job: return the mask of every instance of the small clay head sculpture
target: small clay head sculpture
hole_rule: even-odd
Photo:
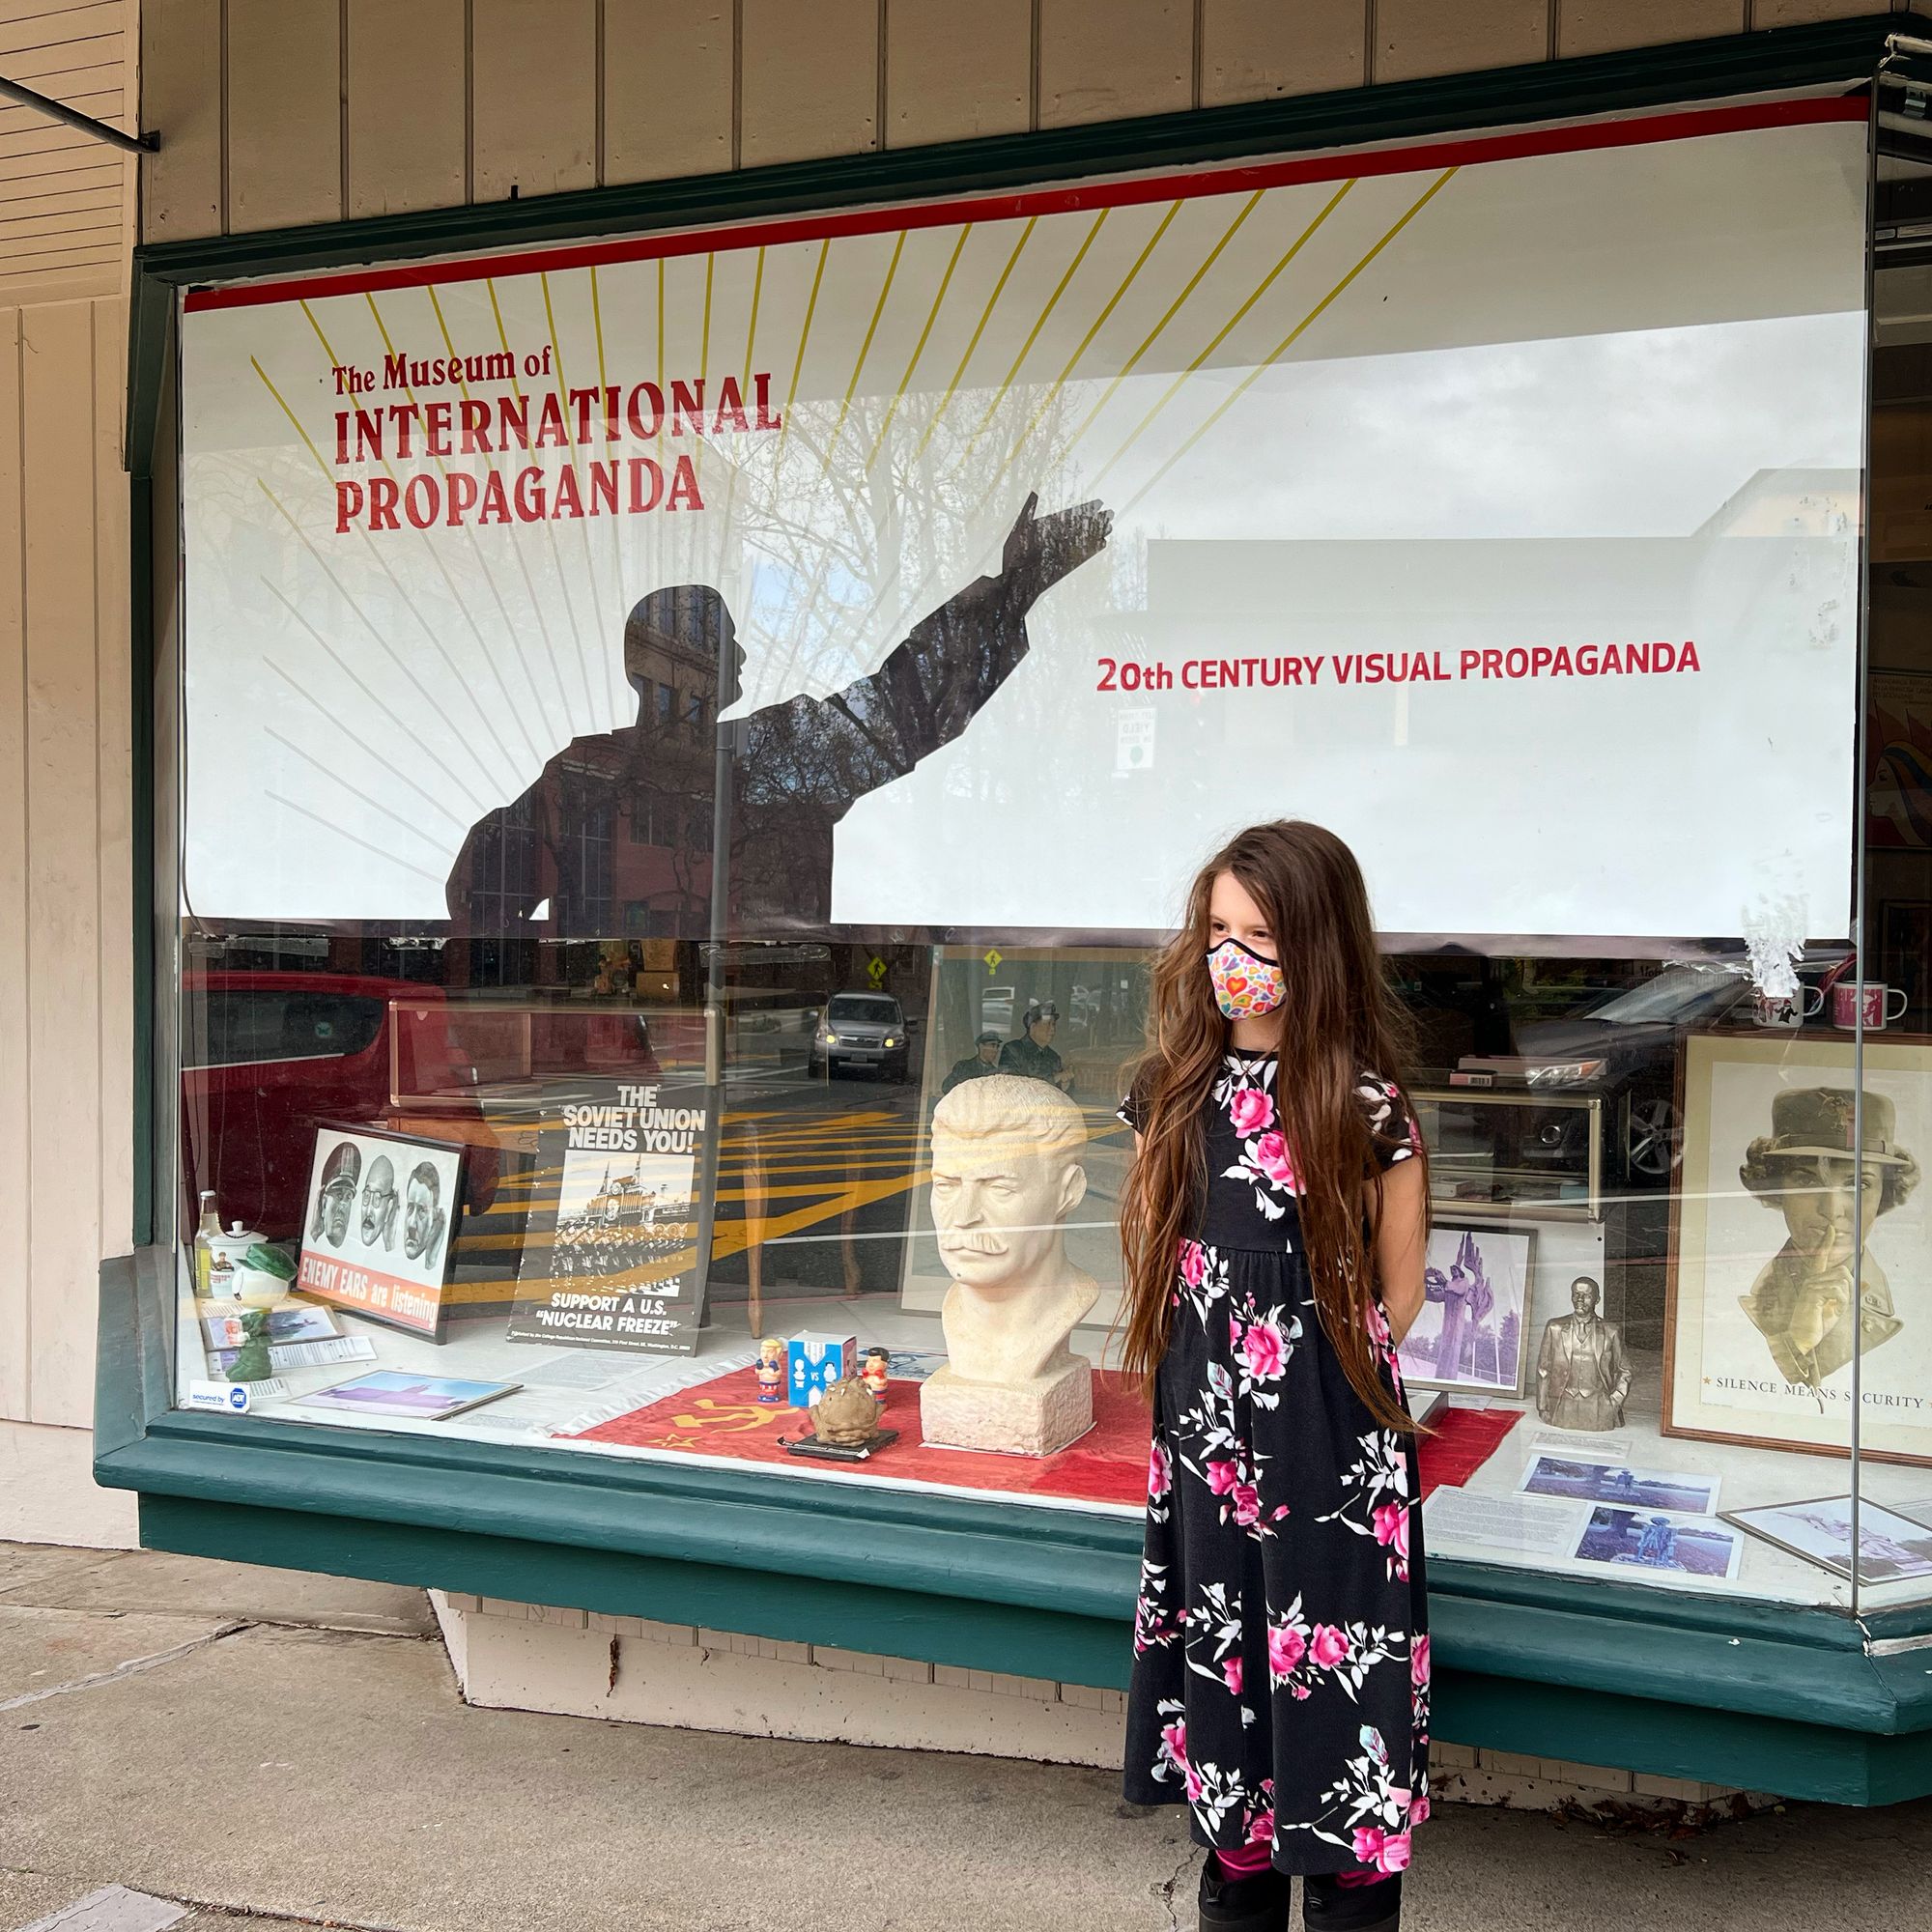
[[[879,1436],[878,1406],[870,1390],[857,1376],[847,1376],[832,1385],[814,1406],[815,1432],[819,1440],[831,1447],[865,1447]]]

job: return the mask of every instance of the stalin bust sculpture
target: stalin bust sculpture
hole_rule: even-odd
[[[998,1074],[965,1083],[945,1097],[934,1112],[931,1199],[940,1253],[952,1282],[941,1310],[949,1363],[922,1385],[922,1427],[928,1444],[1036,1456],[1055,1454],[1093,1426],[1092,1367],[1066,1346],[1072,1329],[1096,1304],[1099,1284],[1065,1256],[1064,1223],[1085,1195],[1087,1177],[1079,1156],[1087,1136],[1081,1110],[1058,1089],[1033,1078]]]

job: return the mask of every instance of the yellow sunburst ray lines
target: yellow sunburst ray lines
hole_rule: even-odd
[[[778,454],[782,455],[801,384],[803,365],[807,352],[831,244],[831,237],[822,240],[801,326],[794,365],[787,393],[783,421],[781,426]]]
[[[1022,231],[993,287],[993,293],[987,299],[970,339],[943,393],[939,406],[925,424],[925,430],[912,452],[912,460],[919,461],[939,423],[939,419],[958,390],[960,380],[989,322],[1009,277],[1030,235],[1037,225],[1038,216],[1033,216]],[[819,595],[825,586],[825,578],[831,574],[831,549],[827,547],[817,561],[800,607],[800,619],[792,628],[792,635],[788,640],[784,662],[784,680],[789,680],[798,662],[802,630],[810,620],[819,602]],[[852,381],[846,389],[846,406],[850,406],[860,374],[866,363],[866,355],[871,347],[871,336],[879,325],[879,315],[885,311],[885,299],[893,288],[893,275],[898,267],[898,258],[906,242],[906,230],[900,230],[898,242],[893,250],[893,257],[871,319],[871,327],[866,330],[866,344],[860,348],[860,358],[852,374]],[[866,638],[898,577],[900,567],[895,559],[872,591],[871,600],[860,621],[858,636]],[[806,305],[806,330],[811,329],[811,310],[819,295],[819,278],[825,271],[825,249],[832,244],[826,242],[819,252],[819,267],[811,284],[811,301]],[[821,455],[821,473],[830,474],[833,446],[838,438],[838,429],[844,425],[844,410],[839,410],[838,420],[827,441]],[[925,339],[939,314],[939,304],[936,300],[914,354],[914,364],[925,349]],[[885,438],[885,430],[882,426],[861,475],[868,475]],[[904,380],[893,395],[887,421],[891,421],[891,414],[904,399]],[[958,254],[967,242],[963,231],[952,254],[952,261],[958,261]],[[801,368],[804,363],[804,334],[800,334],[798,353]],[[798,374],[795,370],[791,380],[795,397],[798,386]],[[952,267],[949,266],[945,279],[949,283],[952,277]],[[790,408],[786,408],[786,430],[790,425]],[[939,291],[939,298],[945,298],[945,281]],[[781,449],[784,440],[784,431],[781,431]],[[777,645],[777,638],[772,637],[773,645]]]
[[[548,271],[540,271],[539,275],[559,405],[566,420],[567,459],[579,492],[582,489],[579,443],[568,428],[570,408],[568,387],[558,330],[556,327]],[[611,653],[611,631],[603,604],[602,589],[592,555],[586,518],[574,519],[583,553],[583,574],[588,582],[595,632],[608,666]],[[586,669],[586,697],[589,692]]]
[[[698,376],[698,395],[704,395],[708,387],[710,340],[711,334],[716,250],[707,251],[700,332],[700,347]],[[701,500],[701,478],[708,439],[700,432],[693,469],[699,481],[699,493]]]
[[[1133,372],[1202,282],[1261,202],[1266,190],[1259,189],[1252,192],[1174,299],[1111,379],[1069,440],[1067,450],[1078,444],[1122,384]]]
[[[604,333],[601,317],[601,298],[596,265],[592,264],[588,270],[596,360],[598,372],[600,396],[608,387]]]
[[[413,688],[425,706],[433,713],[436,703],[394,646],[385,639],[324,559],[305,531],[265,480],[257,478],[258,487],[351,611],[355,613],[405,682]],[[481,809],[482,797],[472,789],[348,667],[335,659],[339,668],[425,758],[437,765],[454,787],[470,801],[473,808]],[[470,757],[480,773],[484,770],[472,748]],[[456,672],[444,653],[444,664],[453,676]],[[346,735],[353,736],[341,721],[334,721]],[[321,635],[309,627],[319,642]],[[285,609],[295,610],[284,598]]]
[[[521,401],[523,394],[517,372],[517,358],[510,347],[493,276],[485,278],[485,285],[500,343],[509,360],[509,372],[513,392]]]
[[[1259,188],[1250,194],[1173,299],[1113,377],[1067,441],[1062,454],[1069,453],[1078,444],[1110,399],[1145,356],[1220,258],[1266,192]],[[923,450],[951,403],[978,342],[1038,219],[1030,218],[1006,265],[952,380],[915,452],[915,459]],[[973,513],[968,526],[984,516],[1032,428],[1030,424],[999,469]],[[885,578],[862,625],[862,635],[868,634],[887,599],[901,579],[901,565],[896,559]],[[929,565],[913,597],[915,614],[936,588],[937,564]],[[1095,332],[1140,269],[1138,262],[1094,324]],[[1062,382],[1085,349],[1084,343],[1063,373]]]
[[[965,372],[1026,245],[1037,225],[1039,217],[1034,216],[1027,220],[997,279],[966,346],[913,452],[914,463],[921,458],[957,392]]]
[[[1173,380],[1085,487],[1097,493],[1102,481],[1197,372],[1207,364],[1213,353],[1259,302],[1357,183],[1351,178],[1344,183],[1304,228],[1249,295],[1196,355]]]
[[[582,631],[577,619],[561,559],[554,525],[546,518],[543,526],[566,617],[570,627],[579,674],[583,689],[586,724],[594,711],[589,666],[584,662]],[[509,358],[513,392],[522,401],[524,395],[516,376],[517,356],[509,342],[494,279],[486,276],[484,280],[501,347]]]
[[[325,479],[333,484],[333,473],[298,416],[262,366],[258,358],[251,355],[250,363],[258,377],[279,407],[308,450]]]
[[[901,1168],[878,1179],[849,1179],[809,1189],[767,1188],[718,1193],[718,1203],[741,1203],[756,1197],[770,1202],[783,1195],[802,1197],[804,1204],[776,1214],[719,1214],[713,1222],[713,1260],[741,1253],[749,1246],[826,1226],[825,1239],[838,1239],[838,1230],[830,1226],[856,1209],[891,1198],[930,1180],[929,1168]],[[467,1224],[459,1245],[465,1254],[505,1254],[535,1246],[540,1253],[548,1245],[543,1236],[530,1242],[522,1231],[482,1229],[474,1219]],[[453,1285],[459,1293],[487,1295],[490,1291],[528,1293],[548,1283],[548,1276],[541,1281],[473,1281]],[[677,1271],[673,1264],[665,1272]]]
[[[893,394],[886,412],[863,469],[868,473],[875,464],[923,355],[944,302],[955,270],[974,226],[970,221],[962,226],[928,314],[902,377]]]
[[[806,1128],[758,1134],[755,1138],[730,1139],[724,1144],[727,1151],[746,1147],[783,1151],[815,1150],[824,1147],[843,1148],[873,1145],[894,1145],[915,1136],[918,1125],[909,1122],[903,1123],[873,1125],[859,1123],[830,1125],[817,1129]]]
[[[458,609],[463,614],[502,696],[505,708],[515,716],[527,752],[540,759],[542,753],[530,732],[527,721],[510,698],[500,667],[482,636],[437,546],[425,530],[419,533]],[[473,531],[466,526],[466,531],[480,573],[497,606],[505,629],[514,640],[515,631]],[[397,352],[372,294],[365,291],[365,299],[386,353],[393,358]],[[301,305],[327,355],[333,364],[337,359],[318,320],[303,299]],[[526,664],[523,664],[519,659],[533,698],[537,697],[536,683]],[[431,456],[446,486],[449,474],[448,467],[441,458]],[[485,720],[506,763],[512,762],[500,737]],[[404,391],[412,407],[421,408],[412,386],[405,382]],[[395,472],[386,457],[379,458],[385,473],[395,480]]]
[[[1251,369],[1249,373],[1142,485],[1121,509],[1122,518],[1144,499],[1156,484],[1198,443],[1265,372],[1269,370],[1459,171],[1454,165],[1445,170],[1280,341]]]
[[[1131,267],[1098,312],[1088,330],[995,473],[973,515],[983,516],[1008,469],[1084,354],[1124,296],[1184,203],[1179,199],[1171,205]],[[913,452],[916,463],[956,392],[965,370],[1037,218],[1029,219],[1006,264],[949,384]],[[861,637],[868,636],[886,602],[902,580],[902,562],[896,556],[880,582],[858,631]],[[935,571],[930,566],[920,589],[930,589]],[[1029,347],[1044,323],[1044,313],[1029,340]],[[1205,264],[1195,279],[1207,270]]]
[[[754,367],[754,347],[762,292],[767,251],[763,243],[756,251],[741,384],[741,396],[751,395]],[[744,466],[732,465],[729,470],[722,515],[719,552],[722,570],[728,565],[730,540],[738,483]],[[720,705],[724,701],[721,692]]]
[[[362,531],[362,540],[382,573],[387,578],[399,598],[443,658],[445,665],[452,676],[457,676],[456,668],[442,647],[440,636],[424,615],[393,572],[367,531]],[[257,359],[252,355],[250,360],[255,372],[307,448],[327,483],[332,488],[334,479],[328,466],[292,408]],[[389,648],[375,631],[373,623],[342,587],[339,582],[322,561],[320,554],[296,521],[270,489],[264,480],[258,477],[258,486],[291,525],[307,550],[364,623],[384,646],[385,650]],[[495,742],[499,755],[508,758],[507,750],[480,704],[476,704],[472,694],[472,701],[486,731]],[[391,658],[400,667],[401,659],[391,650]],[[475,759],[480,771],[481,759]]]
[[[521,545],[513,542],[508,546],[516,561],[555,683],[560,711],[567,721],[570,711],[570,700],[564,687],[560,664]],[[433,284],[428,284],[425,289],[448,355],[461,367],[461,358],[455,348],[451,331]],[[459,376],[459,389],[465,401],[471,400],[468,381]],[[516,384],[514,356],[510,365],[513,392],[522,395]],[[495,458],[493,453],[492,469],[495,472]],[[495,308],[494,290],[492,299]]]
[[[806,1178],[903,1162],[913,1157],[915,1150],[910,1142],[863,1150],[846,1147],[817,1154],[806,1149],[782,1154],[738,1154],[735,1163],[725,1162],[725,1170],[742,1175],[754,1171],[795,1178]]]
[[[601,408],[609,389],[601,311],[601,298],[597,266],[593,263],[588,270],[589,285],[600,403]],[[623,583],[623,538],[614,531],[610,546],[613,595],[621,615],[628,620]],[[611,695],[621,721],[625,677],[621,648],[610,654],[608,660],[612,669]]]
[[[1179,199],[1172,203],[1126,273],[1051,384],[1034,412],[1013,442],[993,479],[994,488],[1018,457],[1045,414],[1072,376],[1080,360],[1133,284],[1184,204]],[[994,492],[989,486],[988,497]]]
[[[820,473],[838,489],[838,479],[833,476],[833,459],[853,398],[857,391],[880,320],[890,297],[908,232],[902,229],[898,235],[837,417],[820,452]],[[798,610],[800,621],[793,625],[779,687],[786,690],[797,664],[802,639],[819,601],[836,557],[832,544],[821,544]],[[824,246],[801,335],[798,368],[802,368],[805,346],[825,263]],[[788,430],[792,406],[787,407],[785,423]]]
[[[901,229],[897,236],[878,298],[867,325],[838,412],[825,445],[823,463],[828,474],[854,397],[860,384],[877,329],[890,297],[903,251],[908,231]]]
[[[1064,273],[1052,291],[968,440],[952,468],[955,475],[969,465],[976,447],[992,422],[1026,359],[1100,233],[1112,210],[1104,207],[1095,216]]]

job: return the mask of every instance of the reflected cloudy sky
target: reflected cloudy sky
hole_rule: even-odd
[[[1259,534],[1317,538],[1512,537],[1689,534],[1762,468],[1858,468],[1861,419],[1844,406],[1844,368],[1860,355],[1863,315],[1839,313],[1282,365],[1268,372],[1142,505],[1137,518],[1177,538]],[[1192,422],[1182,422],[1130,481],[1127,495],[1181,440]],[[1250,454],[1237,470],[1228,465],[1237,442]]]

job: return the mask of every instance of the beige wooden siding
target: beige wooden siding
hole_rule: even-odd
[[[162,153],[143,164],[143,236],[156,241],[554,192],[1406,79],[1882,12],[1886,0],[146,0],[141,9],[142,124],[162,135]],[[2,21],[54,1],[0,0]],[[115,6],[70,6],[73,17],[116,13]],[[76,86],[99,78],[76,65]]]
[[[85,1427],[91,1415],[95,1281],[100,1256],[128,1249],[131,1210],[130,710],[128,609],[128,497],[119,455],[126,356],[126,300],[110,298],[0,309],[0,1169],[14,1178],[0,1213],[0,1418]]]
[[[30,107],[0,103],[0,306],[120,292],[130,233],[131,157]],[[136,44],[134,0],[0,0],[0,74],[131,132],[135,100],[131,60]]]
[[[14,1178],[0,1208],[0,1421],[87,1427],[92,1412],[95,1286],[99,1259],[129,1247],[132,1197],[131,721],[128,493],[119,459],[126,379],[127,274],[134,213],[134,158],[28,107],[0,106],[0,1170]],[[136,15],[132,0],[0,0],[0,73],[115,126],[134,128]]]

